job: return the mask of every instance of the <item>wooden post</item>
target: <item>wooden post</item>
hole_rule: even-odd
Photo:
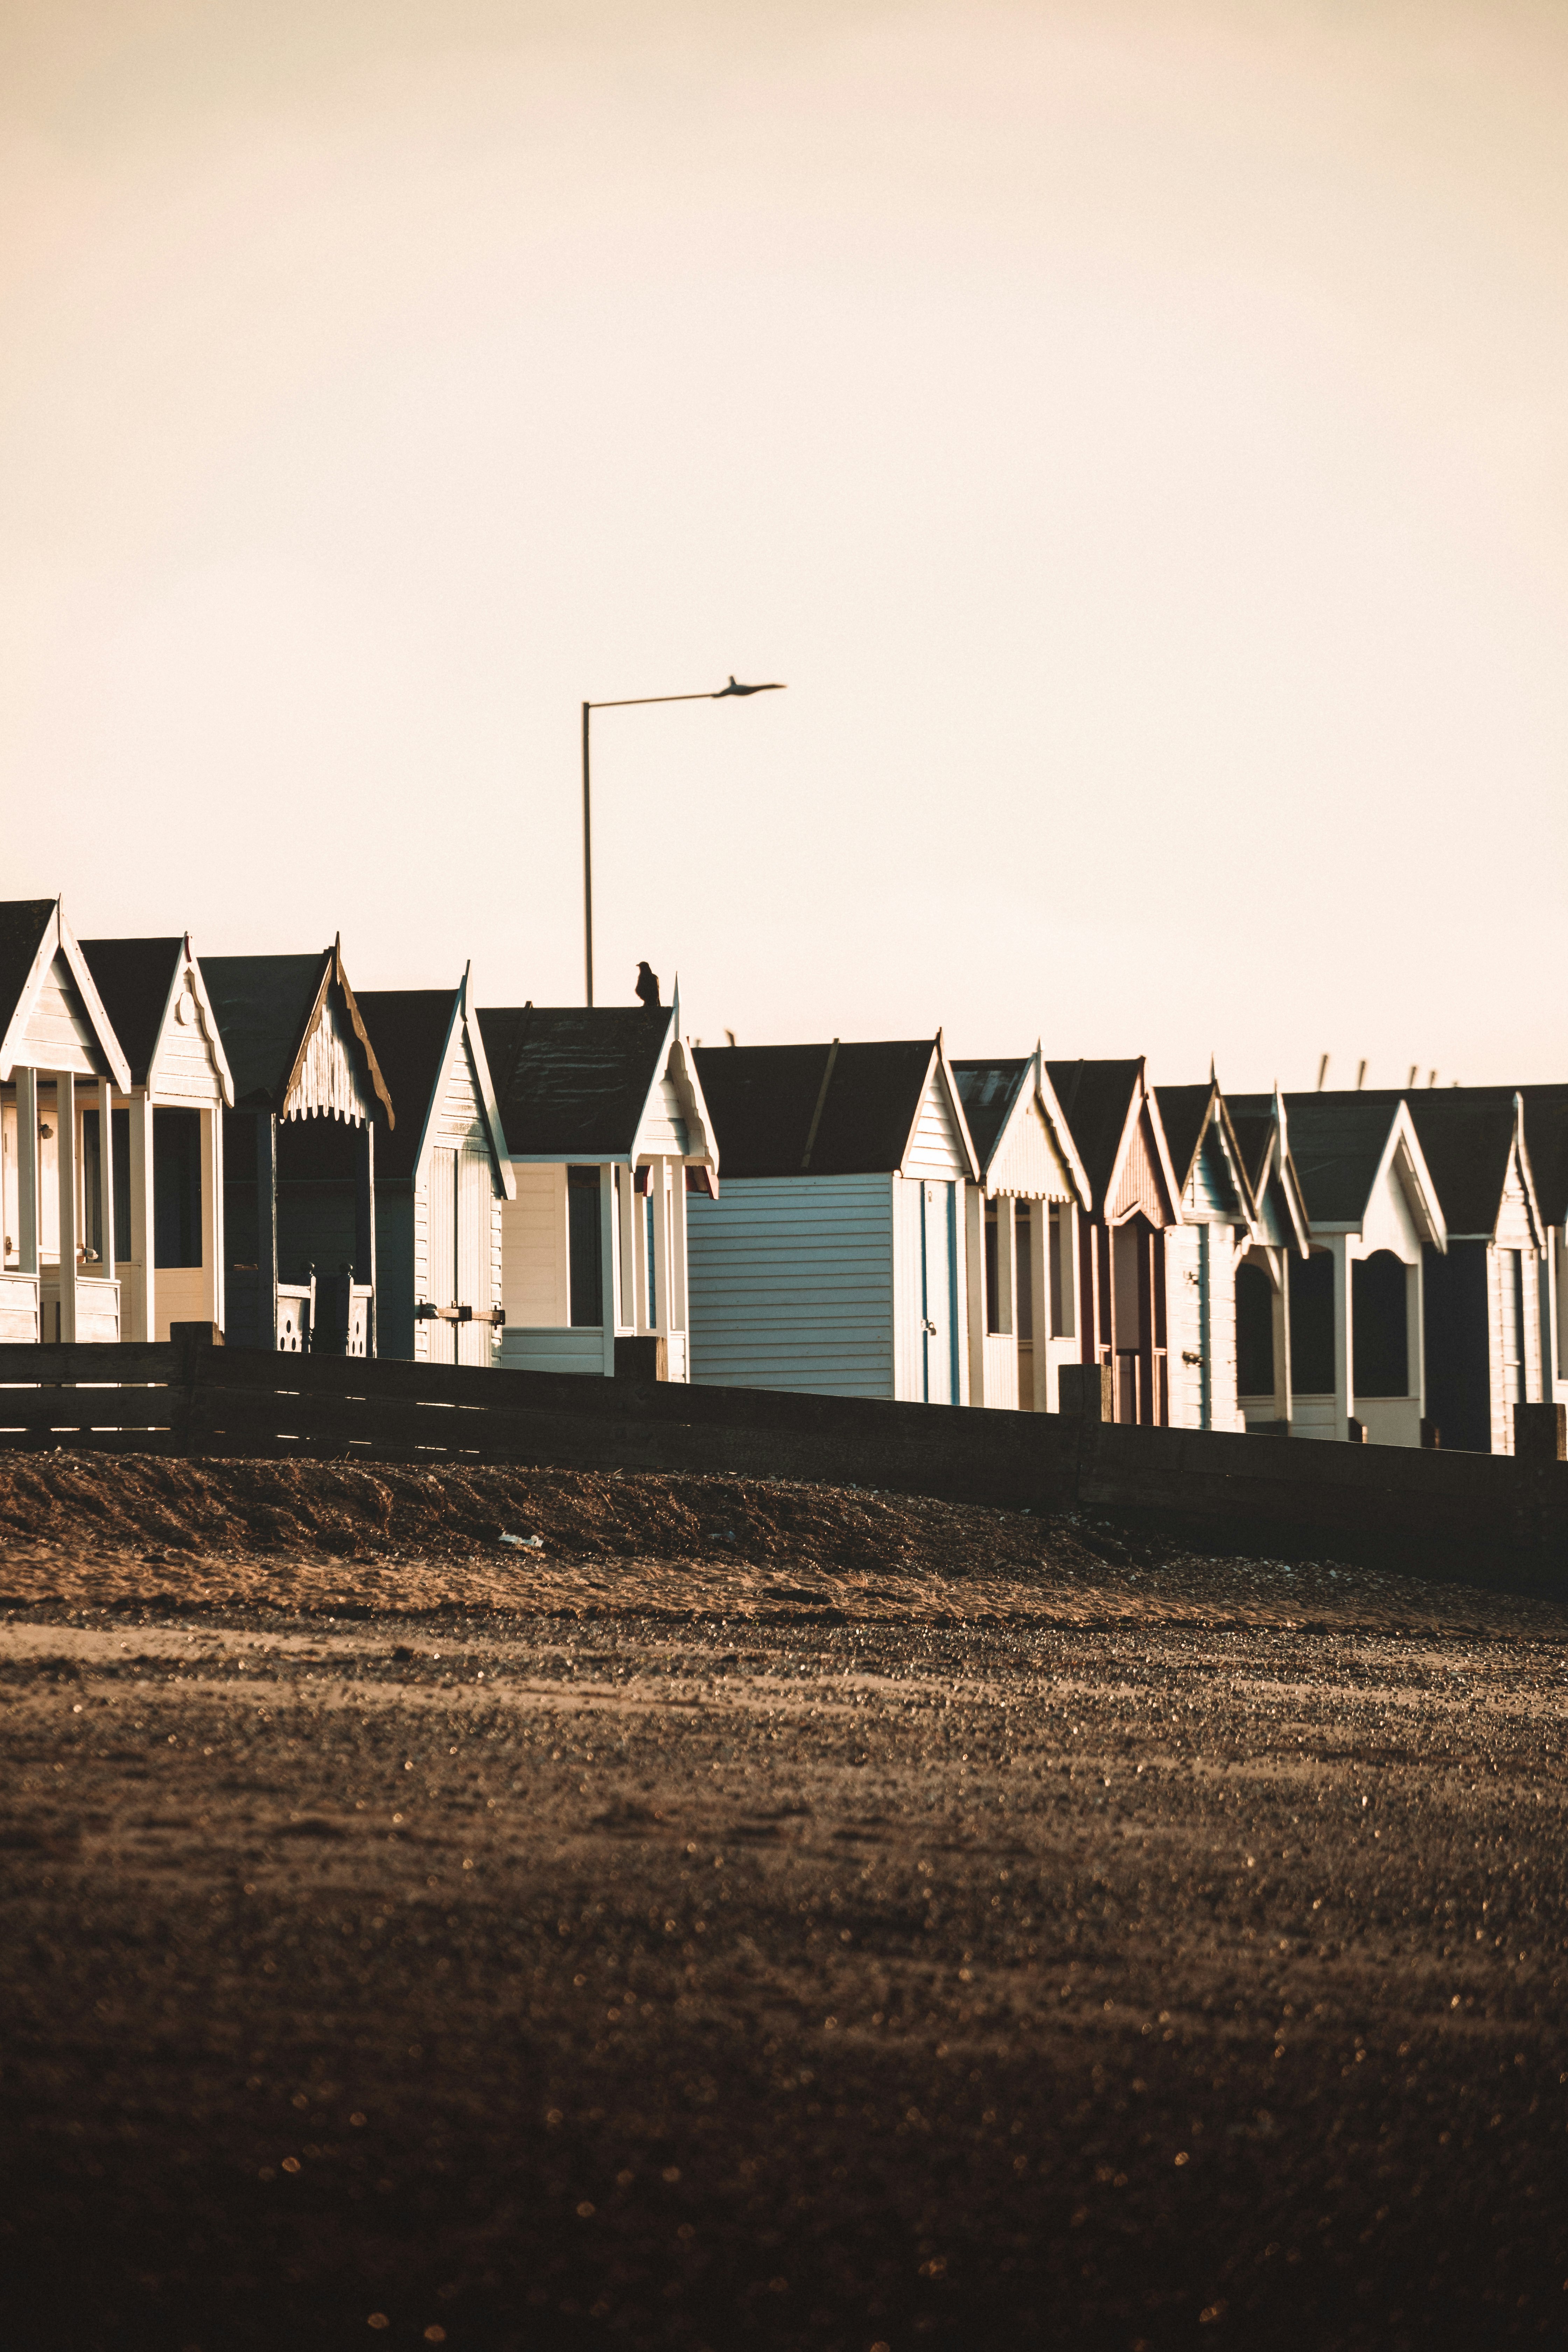
[[[1514,1458],[1533,1463],[1555,1463],[1568,1460],[1568,1408],[1561,1403],[1522,1402],[1512,1406]]]
[[[642,1329],[644,1318],[639,1310],[638,1274],[642,1255],[639,1240],[639,1197],[636,1192],[633,1170],[629,1167],[616,1171],[619,1207],[620,1287],[620,1326],[631,1334]]]
[[[1352,1264],[1347,1235],[1331,1235],[1327,1243],[1333,1260],[1334,1286],[1335,1435],[1342,1440],[1352,1440],[1351,1423],[1354,1419]]]
[[[99,1181],[101,1273],[110,1281],[114,1280],[117,1247],[113,1221],[114,1197],[112,1151],[112,1078],[100,1078],[98,1088],[98,1108],[100,1130]]]
[[[129,1112],[130,1234],[127,1239],[127,1254],[136,1261],[132,1274],[132,1304],[128,1337],[148,1342],[156,1339],[155,1260],[153,1220],[154,1178],[152,1102],[145,1087],[132,1095]]]
[[[1059,1375],[1059,1391],[1062,1413],[1069,1417],[1097,1423],[1111,1422],[1115,1416],[1115,1385],[1111,1366],[1101,1364],[1062,1365]]]
[[[668,1172],[670,1244],[670,1302],[671,1326],[686,1334],[689,1347],[689,1328],[686,1236],[687,1201],[686,1191],[686,1171],[684,1161],[667,1162]]]
[[[621,1276],[616,1210],[616,1170],[607,1162],[600,1167],[601,1305],[604,1377],[614,1379],[616,1370],[616,1335],[621,1318]]]
[[[1033,1331],[1033,1408],[1037,1413],[1056,1410],[1052,1375],[1054,1366],[1048,1255],[1053,1237],[1048,1202],[1036,1199],[1027,1205],[1030,1223],[1030,1256],[1031,1323]]]
[[[1275,1407],[1277,1421],[1289,1426],[1293,1407],[1289,1361],[1290,1332],[1289,1312],[1290,1250],[1288,1246],[1268,1252],[1270,1265],[1278,1265],[1278,1288],[1271,1302]]]
[[[356,1164],[354,1282],[370,1287],[366,1328],[366,1356],[373,1359],[376,1352],[376,1260],[374,1145],[374,1119],[368,1116],[361,1126]]]
[[[39,1272],[40,1225],[37,1075],[34,1068],[18,1066],[16,1070],[17,1128],[18,1202],[18,1271],[37,1276]]]
[[[668,1161],[661,1157],[652,1162],[651,1191],[654,1261],[653,1276],[655,1330],[665,1336],[671,1330],[668,1215]]]
[[[210,1133],[204,1133],[204,1185],[210,1172],[212,1189],[203,1243],[211,1251],[210,1318],[216,1330],[221,1333],[226,1328],[226,1295],[224,1137],[224,1113],[221,1103],[214,1106],[210,1113]]]
[[[258,1345],[274,1350],[278,1342],[277,1116],[268,1110],[256,1113],[257,1279]]]
[[[1426,1419],[1426,1400],[1424,1335],[1424,1255],[1418,1244],[1415,1263],[1405,1266],[1406,1300],[1407,1393],[1417,1400],[1417,1422]],[[1528,1394],[1528,1332],[1523,1327],[1522,1302],[1521,1336],[1521,1381]]]
[[[77,1336],[77,1257],[78,1244],[74,1078],[70,1072],[55,1072],[58,1223],[59,1340],[64,1344],[75,1343]]]
[[[985,1344],[987,1321],[984,1293],[984,1193],[982,1186],[964,1182],[965,1267],[966,1347],[969,1367],[969,1395],[971,1403],[982,1407],[988,1402],[984,1381]]]

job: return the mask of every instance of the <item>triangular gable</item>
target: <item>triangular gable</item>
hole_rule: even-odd
[[[123,1092],[132,1085],[129,1063],[114,1032],[82,952],[63,915],[63,901],[57,900],[43,924],[37,945],[16,994],[0,1044],[0,1080],[10,1078],[16,1066],[64,1070],[85,1076],[111,1076]]]
[[[147,1080],[149,1095],[157,1095],[181,1056],[178,1042],[180,1032],[195,1028],[220,1100],[225,1108],[233,1108],[235,1097],[233,1077],[221,1040],[218,1022],[198,963],[192,951],[187,932],[173,970],[169,989],[150,1057]],[[191,1015],[182,1014],[182,1004],[188,1001],[192,1008]]]
[[[627,1162],[632,1165],[641,1157],[673,1157],[717,1171],[719,1161],[717,1139],[692,1054],[679,1034],[679,990],[677,977],[663,1039],[638,1118]],[[669,1129],[684,1148],[674,1153],[659,1137],[659,1129]]]
[[[939,1029],[900,1160],[899,1172],[905,1175],[927,1172],[916,1164],[928,1149],[939,1153],[944,1142],[954,1162],[948,1179],[966,1177],[972,1181],[979,1181],[980,1168],[942,1034]]]
[[[282,1119],[321,1114],[358,1124],[373,1117],[378,1097],[391,1128],[396,1124],[392,1100],[342,965],[340,939],[325,952],[320,982],[299,1042],[278,1109]],[[356,1040],[364,1055],[369,1089],[362,1083],[353,1051]]]
[[[1514,1099],[1514,1130],[1508,1171],[1493,1236],[1495,1242],[1500,1233],[1510,1197],[1522,1199],[1535,1249],[1544,1252],[1547,1246],[1547,1231],[1539,1202],[1524,1133],[1524,1108],[1522,1097],[1516,1093]],[[1519,1192],[1515,1193],[1512,1181],[1517,1174]]]
[[[1446,1253],[1448,1242],[1441,1205],[1406,1105],[1402,1101],[1397,1105],[1367,1204],[1368,1210],[1378,1184],[1392,1179],[1400,1184],[1414,1221],[1422,1238]],[[1363,1209],[1363,1225],[1367,1219]]]
[[[486,1133],[494,1178],[506,1199],[516,1199],[516,1185],[495,1100],[494,1090],[478,1023],[468,1018],[467,1001],[469,968],[466,968],[463,981],[454,992],[450,1012],[423,1116],[413,1171],[416,1186],[428,1178],[430,1158],[436,1147],[439,1116],[455,1053],[459,1047]]]
[[[1075,1202],[1088,1209],[1091,1189],[1037,1045],[1030,1070],[1008,1110],[984,1175],[987,1194]]]
[[[1120,1224],[1136,1213],[1142,1213],[1152,1225],[1164,1228],[1181,1223],[1180,1192],[1160,1118],[1141,1063],[1136,1082],[1130,1097],[1126,1121],[1106,1191],[1103,1213],[1108,1224]]]

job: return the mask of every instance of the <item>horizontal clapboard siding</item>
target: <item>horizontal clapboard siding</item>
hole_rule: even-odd
[[[695,1194],[688,1202],[691,1380],[700,1385],[738,1385],[850,1396],[886,1397],[893,1393],[892,1182],[887,1174],[725,1180],[718,1202]]]

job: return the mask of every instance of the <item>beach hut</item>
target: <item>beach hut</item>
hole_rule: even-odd
[[[1246,1427],[1238,1391],[1237,1300],[1237,1272],[1249,1251],[1266,1240],[1243,1155],[1221,1088],[1212,1074],[1207,1086],[1157,1086],[1153,1093],[1179,1190],[1181,1223],[1166,1233],[1164,1251],[1171,1426],[1237,1432]]]
[[[718,1189],[718,1153],[693,1052],[680,1035],[679,986],[671,1006],[483,1008],[478,1021],[492,1073],[517,1194],[503,1208],[501,1360],[507,1367],[614,1376],[617,1339],[652,1338],[662,1378],[689,1379],[689,1202]]]
[[[374,1177],[376,1130],[394,1131],[393,1104],[343,966],[340,941],[316,954],[203,957],[202,969],[233,1081],[235,1102],[224,1144],[226,1335],[229,1344],[354,1355],[376,1353]]]
[[[1090,1208],[1079,1217],[1079,1361],[1111,1368],[1114,1417],[1120,1422],[1161,1426],[1170,1422],[1166,1263],[1167,1236],[1181,1224],[1180,1192],[1156,1102],[1141,1059],[1047,1063],[1047,1069],[1090,1183]]]
[[[489,1366],[500,1359],[503,1208],[516,1192],[481,1033],[469,1006],[467,971],[454,990],[363,992],[357,1001],[376,1060],[402,1116],[376,1157],[377,1341],[379,1354],[413,1360]]]
[[[222,1331],[225,1325],[223,1114],[233,1106],[233,1082],[201,969],[186,936],[83,940],[82,951],[130,1063],[131,1090],[116,1093],[112,1116],[115,1272],[121,1294],[121,1336],[130,1340],[165,1339],[175,1324],[199,1323]]]
[[[1037,1047],[1032,1057],[954,1061],[952,1068],[980,1172],[964,1189],[968,1401],[973,1404],[1048,1412],[1058,1410],[1058,1377],[1061,1363],[1077,1361],[1078,1215],[1090,1199],[1088,1179]]]
[[[1552,1401],[1550,1234],[1534,1186],[1526,1105],[1521,1092],[1502,1087],[1413,1089],[1405,1096],[1381,1090],[1373,1098],[1385,1104],[1405,1101],[1439,1202],[1447,1232],[1446,1250],[1427,1244],[1423,1256],[1426,1418],[1444,1449],[1510,1454],[1514,1444],[1512,1410],[1517,1403]]]
[[[1539,1211],[1546,1228],[1547,1244],[1542,1272],[1544,1278],[1543,1339],[1547,1378],[1543,1401],[1568,1403],[1568,1085],[1528,1085],[1517,1089],[1524,1102],[1524,1129]]]
[[[1287,1095],[1290,1152],[1310,1223],[1310,1255],[1291,1261],[1289,1281],[1290,1433],[1294,1438],[1342,1439],[1418,1447],[1426,1416],[1424,1320],[1426,1251],[1446,1252],[1447,1232],[1440,1202],[1405,1101],[1350,1091]]]
[[[1289,1328],[1290,1265],[1293,1259],[1307,1259],[1310,1251],[1310,1222],[1289,1148],[1288,1120],[1283,1098],[1277,1087],[1270,1096],[1228,1097],[1226,1105],[1261,1233],[1249,1245],[1236,1273],[1237,1374],[1239,1407],[1245,1427],[1255,1434],[1289,1435],[1292,1408]]]
[[[692,1378],[698,1382],[952,1403],[968,1402],[964,1189],[981,1175],[941,1033],[934,1039],[699,1049],[695,1060],[724,1168],[721,1197],[691,1202]]]
[[[64,918],[62,900],[46,898],[0,903],[0,1202],[5,1242],[0,1265],[0,1340],[28,1343],[117,1341],[121,1337],[121,1289],[115,1275],[112,1090],[129,1090],[131,1068],[79,944]]]

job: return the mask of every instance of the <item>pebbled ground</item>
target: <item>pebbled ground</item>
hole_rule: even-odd
[[[651,1561],[586,1621],[525,1603],[340,1617],[291,1608],[15,1599],[0,1628],[0,2253],[7,2347],[221,2352],[366,2344],[505,2347],[1125,2347],[1562,2343],[1568,2328],[1568,1919],[1563,1736],[1568,1611],[1474,1595],[1394,1591],[1399,1630],[1322,1617],[1287,1622],[1279,1563],[1253,1564],[1271,1622],[1247,1622],[1182,1567],[1127,1559],[1115,1602],[1051,1623],[1048,1557],[968,1615],[962,1552],[908,1587],[754,1584],[747,1614],[711,1562]],[[1089,1570],[1068,1566],[1057,1599],[1078,1609]],[[464,1574],[424,1563],[417,1594]],[[77,1570],[57,1527],[55,1582]]]

